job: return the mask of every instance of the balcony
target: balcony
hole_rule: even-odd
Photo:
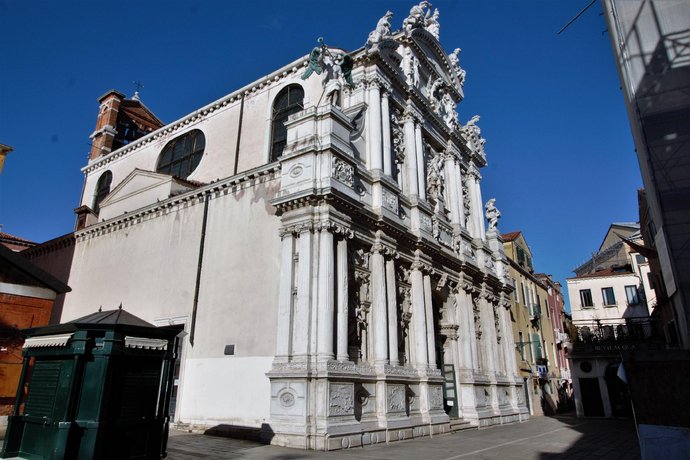
[[[574,339],[573,354],[584,353],[618,353],[626,351],[633,351],[639,349],[664,349],[664,339],[653,320],[647,317],[638,318],[622,318],[595,320],[588,320],[572,321],[576,331]]]

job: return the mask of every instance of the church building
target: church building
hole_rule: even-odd
[[[331,450],[448,432],[459,424],[485,426],[527,419],[524,387],[517,368],[510,312],[512,290],[493,198],[483,205],[480,171],[487,163],[477,115],[462,125],[456,107],[462,101],[465,72],[459,65],[459,48],[449,54],[439,43],[439,11],[423,0],[394,31],[390,11],[379,20],[363,47],[353,51],[330,47],[321,39],[309,54],[165,126],[141,101],[110,90],[101,99],[90,158],[83,170],[85,181],[74,235],[26,251],[36,264],[54,267],[61,258],[69,266],[61,323],[120,304],[129,312],[156,325],[184,324],[174,402],[174,423],[200,427],[228,425],[261,429],[262,436],[271,443],[293,447]]]

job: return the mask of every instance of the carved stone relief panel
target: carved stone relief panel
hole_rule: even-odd
[[[329,388],[329,415],[333,416],[354,415],[354,384],[350,383],[338,384],[334,383],[330,383]]]
[[[389,210],[397,215],[399,211],[398,196],[383,188],[382,197],[382,201],[383,207]]]
[[[338,158],[333,158],[333,166],[332,173],[333,177],[346,185],[350,187],[354,187],[354,167],[346,162]]]
[[[431,409],[443,409],[443,391],[441,385],[435,385],[433,386],[429,386],[429,401]]]
[[[478,407],[483,407],[487,406],[488,400],[488,392],[482,387],[476,387],[474,388],[475,394],[475,399],[477,408]]]
[[[390,413],[405,413],[407,405],[406,398],[406,386],[403,384],[387,384],[387,411]]]

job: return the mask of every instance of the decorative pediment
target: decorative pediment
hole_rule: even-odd
[[[112,190],[100,204],[99,220],[106,220],[123,214],[127,212],[131,212],[154,203],[168,199],[170,196],[185,192],[197,187],[193,184],[169,175],[136,169]]]

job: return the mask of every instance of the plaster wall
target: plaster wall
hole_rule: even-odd
[[[255,357],[225,356],[224,357],[191,359],[185,362],[183,396],[178,406],[180,419],[186,423],[212,426],[220,423],[258,427],[270,418],[270,381],[263,375],[271,369],[272,356]]]
[[[568,290],[571,301],[571,312],[574,321],[583,320],[608,319],[615,319],[635,317],[646,317],[650,315],[644,302],[637,305],[628,305],[624,286],[640,286],[640,280],[637,276],[632,275],[571,279],[567,279]],[[616,305],[612,306],[604,306],[602,290],[605,287],[613,287]],[[593,307],[582,308],[580,300],[580,292],[584,289],[591,289]]]

